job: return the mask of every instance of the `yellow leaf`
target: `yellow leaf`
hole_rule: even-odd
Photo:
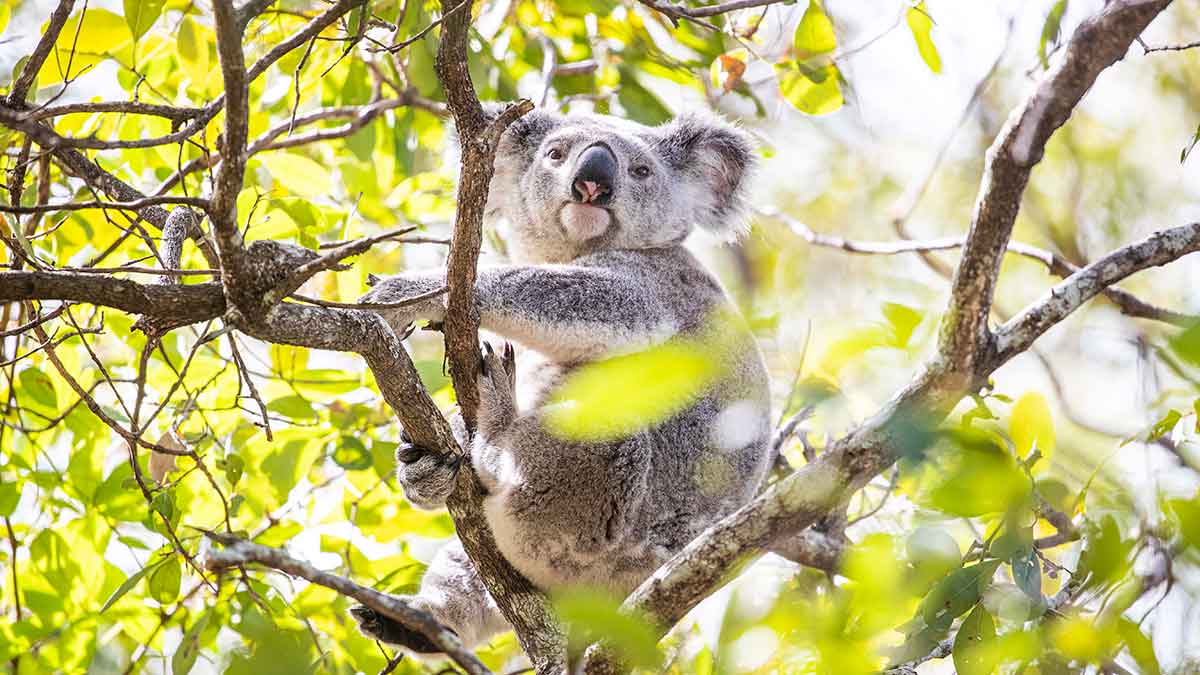
[[[833,51],[837,45],[833,24],[817,0],[810,0],[808,7],[797,26],[794,35],[794,47],[797,58],[802,59],[814,55],[827,53]]]
[[[1021,396],[1013,406],[1009,424],[1010,433],[1019,457],[1025,458],[1036,444],[1043,458],[1048,459],[1054,451],[1056,442],[1053,418],[1047,402],[1041,394],[1031,391]]]
[[[789,103],[799,110],[811,115],[824,115],[838,110],[844,103],[839,81],[840,74],[836,66],[831,64],[818,68],[812,68],[798,62],[789,62],[775,66],[781,94]]]
[[[38,85],[45,86],[62,82],[66,74],[72,77],[78,76],[84,67],[96,65],[107,58],[119,58],[133,38],[123,17],[106,10],[89,8],[82,17],[78,14],[67,20],[55,44],[55,52],[47,60],[39,75]],[[68,64],[71,70],[67,74]]]
[[[332,189],[332,178],[327,169],[315,161],[305,156],[291,153],[277,153],[264,156],[261,160],[274,180],[294,194],[307,198],[328,197]]]
[[[941,73],[942,65],[939,52],[931,36],[933,22],[926,9],[925,3],[922,2],[908,9],[906,13],[906,19],[921,57],[933,73]]]

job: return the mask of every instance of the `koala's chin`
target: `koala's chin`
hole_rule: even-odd
[[[612,218],[608,210],[588,204],[567,203],[560,212],[560,221],[568,237],[576,242],[581,243],[602,235],[609,228]]]

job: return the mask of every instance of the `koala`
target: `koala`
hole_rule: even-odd
[[[513,264],[479,268],[475,296],[482,329],[520,347],[486,348],[480,360],[478,427],[469,440],[457,421],[458,434],[486,491],[485,512],[501,553],[536,586],[550,593],[583,584],[624,596],[708,526],[753,498],[771,463],[768,375],[758,346],[718,281],[681,244],[695,228],[736,236],[745,225],[746,183],[754,161],[754,146],[740,129],[701,115],[684,115],[655,128],[599,114],[563,115],[538,110],[513,123],[499,143],[486,214],[506,221]],[[605,362],[673,344],[700,345],[710,368],[702,386],[658,418],[637,422],[615,410],[601,438],[565,434],[552,423],[556,410],[571,403],[557,395],[572,375]],[[457,541],[440,550],[409,603],[428,611],[470,646],[509,628]],[[443,506],[461,462],[404,440],[397,453],[399,481],[410,503],[429,510]],[[442,287],[444,270],[400,274],[377,283],[363,301],[394,302]],[[363,606],[351,610],[366,635],[420,652],[436,651],[424,637]],[[418,320],[441,321],[445,312],[444,297],[380,312],[399,334]]]

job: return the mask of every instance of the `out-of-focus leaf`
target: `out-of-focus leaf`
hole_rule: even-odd
[[[1098,524],[1087,523],[1087,532],[1084,538],[1086,544],[1080,558],[1078,574],[1082,571],[1090,572],[1092,580],[1088,582],[1090,586],[1102,586],[1121,579],[1129,569],[1129,558],[1132,548],[1132,541],[1123,539],[1115,517],[1106,514]]]
[[[1200,366],[1200,322],[1196,322],[1172,338],[1169,343],[1172,350],[1182,359],[1195,366]]]
[[[317,413],[308,400],[298,395],[291,395],[272,400],[267,405],[268,410],[280,413],[293,419],[310,420],[317,418]]]
[[[151,596],[161,604],[168,604],[175,601],[178,597],[182,576],[181,565],[176,557],[172,556],[165,560],[152,571],[148,580],[148,589]]]
[[[1048,460],[1053,454],[1056,444],[1055,429],[1052,414],[1044,397],[1038,392],[1031,391],[1022,395],[1013,406],[1009,423],[1010,434],[1018,456],[1025,459],[1036,445],[1043,459]]]
[[[1189,500],[1181,499],[1167,500],[1167,507],[1179,523],[1180,528],[1179,532],[1184,543],[1191,547],[1200,549],[1200,495]]]
[[[1117,627],[1118,634],[1136,663],[1141,675],[1161,675],[1161,668],[1154,651],[1153,645],[1149,637],[1144,634],[1136,623],[1122,616],[1118,618]]]
[[[996,635],[994,620],[982,604],[978,604],[963,621],[959,628],[953,644],[952,655],[957,675],[987,675],[992,672],[994,665],[989,657],[987,644],[995,639]]]
[[[170,558],[165,558],[162,560],[151,562],[127,578],[109,597],[105,602],[98,613],[103,613],[130,591],[144,577],[156,569],[160,565],[166,562]]]
[[[18,374],[18,394],[31,396],[35,401],[50,408],[57,408],[57,397],[54,385],[49,376],[40,369],[32,368],[26,368]]]
[[[200,639],[201,633],[208,623],[209,613],[204,613],[193,624],[184,635],[171,660],[171,675],[187,675],[192,668],[200,652]]]
[[[176,468],[176,455],[151,450],[148,465],[149,472],[153,480],[160,485],[164,483],[168,474]],[[182,452],[186,449],[178,436],[173,431],[169,431],[158,438],[157,445],[169,449]]]
[[[209,67],[208,36],[191,17],[184,17],[179,26],[176,44],[176,49],[182,63],[194,85],[198,88],[203,88],[206,83]]]
[[[277,152],[261,156],[261,160],[268,170],[272,178],[293,194],[307,198],[328,198],[332,191],[333,182],[330,173],[325,167],[306,156],[297,153]]]
[[[157,20],[165,4],[165,0],[123,0],[124,18],[135,41],[141,38],[153,25]]]
[[[906,10],[906,21],[912,34],[920,56],[932,72],[940,73],[942,69],[942,63],[939,53],[931,35],[932,29],[934,25],[924,2],[920,2]]]
[[[1073,615],[1052,623],[1050,627],[1050,643],[1066,658],[1084,663],[1092,663],[1108,653],[1114,636],[1102,627],[1095,624],[1093,620],[1082,616]]]
[[[622,66],[617,69],[620,74],[620,87],[617,94],[618,101],[632,119],[645,124],[651,125],[660,124],[672,118],[672,113],[661,101],[657,96],[639,82],[632,67]]]
[[[1146,441],[1149,442],[1157,440],[1171,433],[1182,418],[1182,414],[1178,411],[1173,409],[1167,412],[1164,417],[1157,421],[1146,434]]]
[[[836,66],[831,64],[816,68],[810,67],[794,61],[790,61],[774,66],[781,94],[791,105],[802,112],[812,115],[824,115],[834,112],[843,106],[844,100],[840,84],[840,74]]]
[[[1030,548],[1026,550],[1018,552],[1011,557],[1009,561],[1013,577],[1016,584],[1022,591],[1032,599],[1038,602],[1042,602],[1041,583],[1041,563],[1034,549]]]
[[[1043,25],[1038,50],[1038,57],[1043,68],[1048,68],[1047,58],[1050,50],[1047,48],[1058,41],[1062,19],[1068,4],[1068,0],[1057,0],[1047,15]]]
[[[235,453],[232,453],[224,458],[224,467],[225,477],[231,486],[236,486],[243,474],[245,466],[245,461],[241,456]]]
[[[810,0],[807,8],[795,30],[793,38],[793,44],[796,58],[803,59],[816,55],[832,52],[837,46],[836,35],[831,21],[818,0]]]
[[[21,491],[17,482],[10,478],[4,478],[0,484],[0,517],[6,517],[12,515],[18,504],[21,496]]]
[[[955,618],[959,616],[975,605],[980,599],[984,590],[990,585],[992,576],[1002,561],[993,559],[956,570],[935,586],[922,602],[919,612],[927,625],[940,629],[948,629]]]
[[[893,345],[898,348],[906,348],[915,330],[923,320],[923,314],[917,310],[901,304],[886,301],[882,306],[882,312],[892,332]]]
[[[602,638],[612,645],[627,666],[649,668],[658,664],[657,639],[647,622],[634,616],[621,613],[619,609],[621,600],[602,592],[582,590],[575,590],[554,598],[555,613],[568,627],[568,650],[577,655],[592,642]]]
[[[969,517],[1007,511],[1027,499],[1031,488],[1029,481],[1010,454],[989,433],[972,429],[957,429],[945,434],[945,439],[931,458],[926,474],[928,487],[918,500],[949,514]],[[979,485],[987,485],[989,489],[979,490]]]
[[[557,390],[550,406],[545,407],[545,420],[548,428],[558,435],[572,440],[623,438],[662,421],[693,403],[719,372],[719,367],[709,351],[698,345],[681,342],[672,342],[644,351],[616,357],[586,365],[573,372]]]
[[[1180,163],[1185,162],[1188,157],[1196,146],[1200,141],[1200,126],[1198,126],[1190,142],[1181,150],[1180,157]]]
[[[742,49],[737,49],[718,56],[712,63],[710,69],[710,74],[713,86],[726,93],[733,91],[742,85],[742,79],[747,67],[749,56],[748,50]]]
[[[363,470],[371,468],[373,464],[372,456],[363,443],[353,436],[341,436],[332,457],[335,463],[348,470]]]
[[[923,526],[913,531],[906,540],[906,550],[908,561],[913,571],[913,586],[919,589],[926,588],[935,581],[943,578],[961,566],[961,548],[951,535],[944,529],[931,526]]]

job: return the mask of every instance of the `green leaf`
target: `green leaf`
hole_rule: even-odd
[[[898,348],[907,347],[913,333],[923,318],[923,314],[917,310],[907,306],[891,302],[885,302],[882,307],[882,312],[892,331],[892,341],[894,346]]]
[[[922,602],[919,610],[927,625],[940,630],[948,629],[954,619],[975,605],[991,582],[992,576],[1002,561],[994,559],[956,570],[935,586]]]
[[[1182,418],[1182,414],[1178,411],[1173,409],[1168,411],[1164,417],[1157,421],[1149,431],[1146,438],[1147,441],[1154,441],[1172,432]]]
[[[1173,499],[1166,502],[1167,508],[1179,523],[1179,533],[1185,545],[1195,548],[1200,548],[1200,495],[1189,500],[1183,499]]]
[[[660,124],[672,118],[672,113],[661,101],[658,97],[640,83],[637,79],[632,68],[621,65],[618,69],[620,76],[620,87],[617,93],[618,101],[632,119],[641,123],[649,125]]]
[[[986,643],[996,639],[994,620],[982,604],[978,604],[963,621],[954,640],[952,655],[957,675],[987,675],[992,672],[993,666],[984,647]]]
[[[224,458],[224,469],[226,478],[231,486],[236,486],[243,474],[245,465],[244,459],[236,453],[232,453]]]
[[[21,491],[17,481],[6,477],[0,484],[0,517],[11,516],[19,502],[21,495]]]
[[[1182,359],[1195,366],[1200,366],[1200,320],[1172,338],[1169,343],[1170,348]]]
[[[832,22],[817,0],[810,0],[808,6],[794,32],[793,43],[796,59],[804,59],[816,55],[832,52],[837,46],[836,36]]]
[[[11,15],[12,7],[8,2],[0,4],[0,35],[4,32],[8,25]]]
[[[1129,559],[1133,542],[1123,539],[1115,517],[1106,514],[1099,524],[1087,523],[1087,531],[1084,539],[1086,546],[1080,557],[1079,570],[1091,572],[1092,576],[1089,586],[1102,586],[1121,579],[1129,568]]]
[[[1038,58],[1043,68],[1048,68],[1047,58],[1049,53],[1048,46],[1058,41],[1062,18],[1068,6],[1067,0],[1057,0],[1057,2],[1053,5],[1044,22],[1038,49]]]
[[[50,408],[57,408],[57,397],[54,385],[50,377],[44,371],[34,368],[27,368],[18,375],[18,394],[31,396],[36,402]]]
[[[1123,641],[1130,654],[1138,666],[1138,670],[1141,675],[1161,675],[1161,667],[1157,660],[1150,638],[1143,634],[1138,625],[1126,617],[1119,617],[1117,627],[1118,634]]]
[[[195,663],[200,651],[200,636],[207,624],[210,615],[206,612],[197,619],[184,635],[171,660],[171,675],[187,675]]]
[[[829,64],[819,68],[814,68],[798,62],[790,61],[775,66],[781,94],[791,105],[802,112],[812,115],[822,115],[831,113],[841,108],[845,104],[840,84],[840,73],[835,65]]]
[[[1055,429],[1052,415],[1046,400],[1040,393],[1031,391],[1021,396],[1013,406],[1009,423],[1010,434],[1018,456],[1025,459],[1035,446],[1045,460],[1052,455],[1056,445]]]
[[[942,73],[942,63],[939,53],[931,36],[931,32],[934,24],[923,1],[906,10],[906,20],[912,34],[919,53],[922,59],[933,73]]]
[[[141,38],[153,25],[158,18],[165,4],[165,0],[123,0],[125,20],[135,41]]]
[[[341,436],[337,449],[333,452],[333,461],[346,470],[363,470],[371,468],[373,464],[373,459],[370,453],[362,442],[353,436]]]
[[[1200,141],[1200,126],[1198,126],[1190,142],[1181,150],[1180,159],[1180,163],[1184,163],[1192,151]]]
[[[658,665],[660,659],[657,648],[657,640],[647,621],[619,612],[620,600],[600,591],[578,589],[554,598],[555,613],[568,627],[568,648],[571,653],[578,654],[592,642],[603,638],[618,652],[626,666],[649,668]]]
[[[280,413],[290,418],[307,420],[316,419],[318,415],[308,400],[298,395],[291,395],[272,400],[267,405],[268,410]]]
[[[178,597],[182,576],[181,566],[176,556],[171,556],[153,570],[148,581],[148,590],[152,598],[164,605],[175,601]]]
[[[152,508],[168,521],[173,522],[176,515],[176,507],[173,495],[171,492],[164,490],[156,494],[152,501]]]
[[[109,597],[98,612],[102,614],[133,588],[135,587],[140,580],[171,558],[164,558],[164,559],[148,564],[127,578]]]

